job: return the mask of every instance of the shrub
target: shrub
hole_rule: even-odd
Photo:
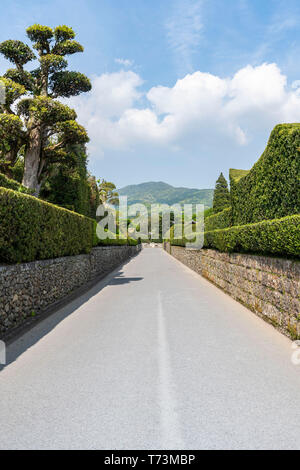
[[[9,189],[0,188],[0,261],[10,263],[25,262],[88,253],[92,249],[95,230],[95,221],[91,219],[58,207],[31,196],[19,193]]]
[[[204,233],[204,248],[209,248],[216,249],[223,252],[250,252],[260,254],[269,254],[284,255],[300,257],[300,214],[279,219],[268,220],[254,224],[250,224],[242,226],[235,226],[230,228],[211,231]],[[185,246],[186,242],[183,238],[182,240],[172,240],[170,244],[178,246]]]
[[[10,189],[23,193],[31,194],[33,192],[22,185],[18,182],[14,180],[10,179],[4,175],[5,174],[0,173],[0,187],[4,187],[5,188]]]
[[[128,245],[131,246],[136,246],[140,244],[141,242],[138,240],[136,240],[132,238],[128,238]]]
[[[210,231],[218,229],[223,229],[232,226],[232,211],[231,207],[225,209],[221,212],[217,214],[205,218],[205,231]]]
[[[290,255],[300,257],[300,214],[279,219],[268,220],[254,224],[250,224],[242,226],[235,226],[227,229],[211,231],[204,234],[205,239],[204,246],[208,248],[215,248],[224,252],[249,252],[265,254]]]
[[[176,234],[175,230],[176,226],[172,226],[170,230],[169,236],[164,240],[166,241],[170,241],[171,245],[178,246],[186,246],[186,244],[191,243],[196,241],[196,236],[197,238],[200,234],[201,238],[203,236],[203,232],[199,232],[193,231],[193,239],[190,234],[188,238],[187,239],[184,235],[184,230],[183,233],[182,231],[183,235],[181,238],[174,238],[174,233],[176,236]]]
[[[140,240],[136,240],[132,238],[128,237],[127,239],[119,238],[113,238],[113,234],[111,232],[107,231],[107,238],[103,240],[101,240],[96,236],[96,243],[93,245],[96,246],[136,246],[140,244]],[[97,225],[95,221],[95,229]]]
[[[251,170],[248,172],[241,170],[230,170],[231,190],[231,202],[233,214],[233,221],[234,225],[243,225],[257,222],[268,219],[276,219],[300,213],[300,124],[282,124],[276,126],[272,132],[266,149],[261,157]]]

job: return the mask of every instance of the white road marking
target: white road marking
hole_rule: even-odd
[[[185,448],[181,433],[178,414],[177,410],[177,406],[172,379],[170,356],[169,348],[167,339],[165,321],[162,303],[162,292],[159,290],[158,297],[158,313],[157,317],[158,323],[158,353],[159,375],[159,394],[161,417],[162,439],[162,447],[165,449],[176,450]]]

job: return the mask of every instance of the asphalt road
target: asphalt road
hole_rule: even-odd
[[[98,284],[87,293],[39,324],[8,348],[8,365],[0,374],[0,449],[172,449],[300,449],[300,367],[291,363],[291,342],[270,326],[221,291],[158,248],[149,248]]]

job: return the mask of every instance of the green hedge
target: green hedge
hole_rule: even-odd
[[[89,253],[93,245],[95,226],[94,220],[88,218],[30,196],[8,189],[0,188],[0,261],[9,263],[26,262],[37,260],[47,259],[83,253]]]
[[[11,179],[7,178],[4,174],[0,173],[0,187],[4,187],[5,188],[10,189],[23,193],[31,194],[33,192],[16,181]]]
[[[125,239],[112,239],[108,238],[108,239],[98,241],[97,246],[136,246],[140,243],[136,240],[131,238]]]
[[[300,258],[300,214],[293,216],[289,216],[284,218],[265,221],[254,224],[250,224],[242,226],[236,226],[229,228],[212,231],[204,233],[204,248],[212,248],[224,252],[247,252],[261,254],[269,254],[295,256]],[[185,246],[185,240],[173,240],[171,245]]]
[[[222,230],[218,230],[205,233],[205,242],[204,246],[208,248],[215,248],[224,252],[250,252],[266,254],[289,255],[300,257],[300,215],[286,217],[281,219],[275,219],[242,226],[237,226]]]
[[[232,226],[232,211],[231,207],[225,209],[221,212],[211,216],[205,218],[205,231],[210,231],[218,229],[223,229]]]
[[[116,239],[113,238],[113,234],[109,231],[107,229],[107,238],[103,240],[100,240],[97,236],[96,234],[95,238],[95,241],[94,246],[135,246],[141,243],[141,240],[138,240],[138,241],[134,239],[129,237],[124,239],[122,238],[118,238],[118,234]],[[96,230],[97,224],[95,221],[95,234]]]
[[[249,172],[233,170],[230,171],[231,189],[231,202],[233,214],[233,225],[243,225],[257,222],[268,219],[276,219],[300,213],[300,124],[282,124],[276,126],[272,132],[266,149],[259,160]]]

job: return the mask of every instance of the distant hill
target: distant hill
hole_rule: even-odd
[[[157,203],[173,205],[177,203],[184,204],[193,203],[204,204],[206,208],[212,207],[214,190],[212,189],[193,189],[181,187],[177,188],[163,182],[149,182],[141,184],[128,186],[118,190],[119,194],[122,196],[128,196],[128,201],[130,204],[141,203],[148,205]]]

